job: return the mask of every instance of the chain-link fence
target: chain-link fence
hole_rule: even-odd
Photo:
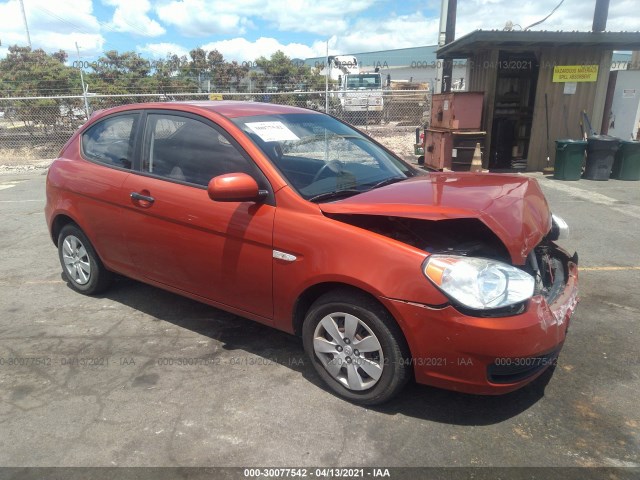
[[[321,111],[325,111],[354,125],[401,155],[407,157],[412,156],[416,127],[424,125],[429,117],[430,92],[420,90],[380,91],[314,92],[260,93],[187,94],[95,95],[83,96],[0,98],[0,163],[18,164],[32,160],[55,158],[61,148],[76,129],[84,123],[91,112],[120,105],[161,101],[212,100],[238,100],[292,105]]]

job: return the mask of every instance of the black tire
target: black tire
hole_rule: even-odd
[[[323,295],[312,304],[304,321],[302,333],[304,348],[318,374],[333,391],[348,400],[363,405],[375,405],[388,401],[404,387],[411,375],[409,350],[402,332],[388,311],[373,299],[357,291],[337,290]],[[320,324],[328,315],[336,319],[336,325],[340,324],[340,313],[351,315],[359,321],[358,328],[360,332],[353,338],[367,338],[373,334],[381,349],[381,353],[364,353],[349,349],[348,354],[361,355],[342,359],[331,353],[316,353],[313,340],[323,340],[318,331],[325,328]],[[353,389],[344,384],[350,367],[360,373],[359,378],[369,376],[360,366],[356,366],[358,362],[367,361],[366,355],[373,355],[372,360],[382,366],[382,373],[377,380],[371,377],[358,386],[364,385],[368,382],[374,382],[369,388]],[[335,365],[340,364],[340,372],[336,377],[328,371],[324,362]],[[339,355],[346,355],[348,346],[343,343]],[[340,332],[346,339],[346,322]],[[356,342],[352,342],[352,347],[356,347]],[[355,365],[346,365],[346,361]]]
[[[63,274],[71,288],[83,294],[92,295],[102,292],[109,287],[113,279],[113,274],[105,268],[88,238],[76,224],[67,224],[62,228],[58,237],[58,252]],[[69,261],[73,259],[73,263],[68,266],[65,258]]]

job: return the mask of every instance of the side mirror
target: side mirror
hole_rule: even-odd
[[[268,196],[268,191],[264,190],[260,190],[258,185],[254,178],[244,173],[231,173],[212,178],[208,185],[208,195],[212,200],[222,202],[235,202],[258,201],[262,200]]]

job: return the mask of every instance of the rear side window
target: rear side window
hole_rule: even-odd
[[[82,152],[86,158],[105,164],[128,169],[132,169],[135,141],[134,134],[140,114],[126,114],[107,118],[95,124],[82,134]]]
[[[148,114],[142,171],[170,179],[206,186],[213,177],[224,174],[240,172],[250,174],[254,171],[253,166],[221,132],[209,125],[193,118],[168,114]]]

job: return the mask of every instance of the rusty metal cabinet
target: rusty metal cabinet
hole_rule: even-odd
[[[430,128],[425,130],[424,149],[425,166],[437,170],[449,169],[455,171],[468,171],[472,161],[476,143],[480,143],[482,152],[484,145],[486,133],[482,131],[464,131]]]
[[[435,128],[455,130],[463,130],[468,129],[481,130],[483,100],[484,94],[481,92],[449,92],[451,93],[434,94],[432,98],[431,120],[430,127]]]

